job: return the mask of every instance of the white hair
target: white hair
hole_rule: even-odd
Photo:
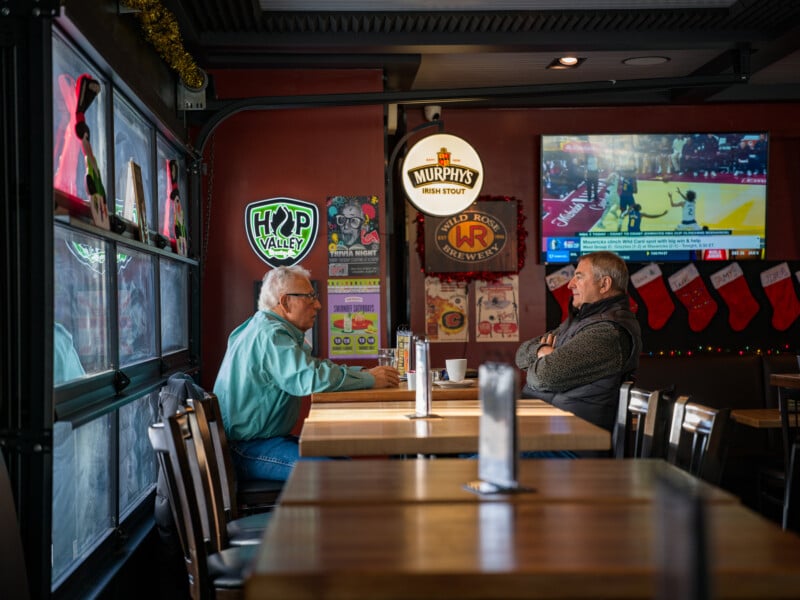
[[[258,303],[258,309],[262,311],[272,310],[279,304],[281,296],[288,292],[295,279],[300,278],[304,278],[310,280],[310,271],[298,265],[288,267],[284,266],[279,267],[267,272],[263,278]]]

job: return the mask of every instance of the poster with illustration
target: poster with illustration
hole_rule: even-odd
[[[445,342],[468,342],[467,311],[467,284],[463,282],[445,282],[436,277],[425,277],[425,293],[426,297],[425,308],[426,335],[430,341]]]
[[[518,278],[517,274],[491,282],[475,280],[476,342],[498,342],[519,341]]]
[[[380,279],[340,279],[328,281],[329,349],[329,358],[356,358],[375,357],[380,343],[379,329],[380,317]]]
[[[329,276],[334,277],[373,276],[380,274],[379,200],[377,196],[332,196],[327,199],[328,240]]]

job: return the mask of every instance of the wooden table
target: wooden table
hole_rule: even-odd
[[[401,382],[397,388],[386,388],[333,392],[315,393],[311,395],[311,403],[337,403],[374,402],[379,401],[388,402],[399,401],[414,402],[416,395],[416,390],[409,390],[406,382]],[[478,400],[478,386],[476,378],[468,381],[475,382],[469,387],[441,387],[433,384],[432,391],[432,401],[441,400],[454,400],[463,399]]]
[[[413,402],[385,404],[361,403],[357,405],[312,405],[300,435],[299,448],[301,456],[359,456],[474,453],[478,451],[480,406],[475,402],[458,401],[455,407],[442,402],[434,405],[433,410],[440,418],[409,419],[407,415],[414,414]],[[523,451],[550,450],[608,450],[610,446],[610,433],[572,414],[539,401],[518,406],[518,431],[519,449]]]
[[[779,408],[764,408],[762,409],[736,409],[731,411],[731,418],[738,423],[755,428],[765,428],[770,429],[781,428],[781,420]],[[800,373],[787,373],[783,374],[770,374],[770,385],[780,388],[800,389]]]
[[[659,475],[668,474],[681,480],[689,487],[702,493],[709,501],[739,503],[736,496],[696,478],[660,459],[542,459],[520,460],[518,480],[522,486],[532,489],[531,493],[479,495],[465,490],[463,484],[478,478],[478,460],[440,458],[435,460],[394,460],[302,461],[297,463],[281,494],[281,505],[390,504],[416,502],[482,502],[487,501],[536,502],[579,502],[592,504],[614,502],[640,503],[653,501],[656,480]]]
[[[770,385],[778,387],[800,389],[800,373],[784,373],[780,374],[770,374]]]
[[[655,503],[587,502],[418,502],[389,504],[281,505],[274,513],[245,588],[247,600],[284,600],[288,598],[374,600],[403,598],[467,600],[513,599],[654,598],[658,562],[656,549],[657,519]],[[798,598],[800,587],[800,539],[735,502],[708,504],[708,531],[714,598]]]
[[[731,411],[731,419],[742,425],[760,429],[772,429],[781,427],[780,413],[778,409],[768,409],[735,409]]]

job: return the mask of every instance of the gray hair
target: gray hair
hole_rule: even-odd
[[[297,278],[304,278],[310,280],[310,271],[298,265],[288,267],[282,266],[267,272],[263,278],[258,303],[258,309],[262,311],[272,310],[279,304],[281,296],[289,292],[292,285]]]
[[[606,251],[600,251],[587,254],[580,257],[580,260],[587,260],[591,263],[595,279],[596,280],[608,275],[612,281],[612,290],[622,293],[627,293],[628,289],[629,273],[625,261],[615,253]]]

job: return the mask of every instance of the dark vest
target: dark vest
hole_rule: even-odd
[[[623,295],[588,306],[588,311],[579,311],[558,334],[555,348],[565,344],[584,328],[599,322],[610,322],[625,335],[629,336],[631,349],[621,372],[613,374],[592,382],[559,392],[550,392],[532,389],[526,385],[522,397],[534,397],[542,399],[557,407],[572,413],[611,432],[615,421],[621,383],[631,376],[638,366],[641,349],[641,332],[639,324],[629,307],[628,295]]]

